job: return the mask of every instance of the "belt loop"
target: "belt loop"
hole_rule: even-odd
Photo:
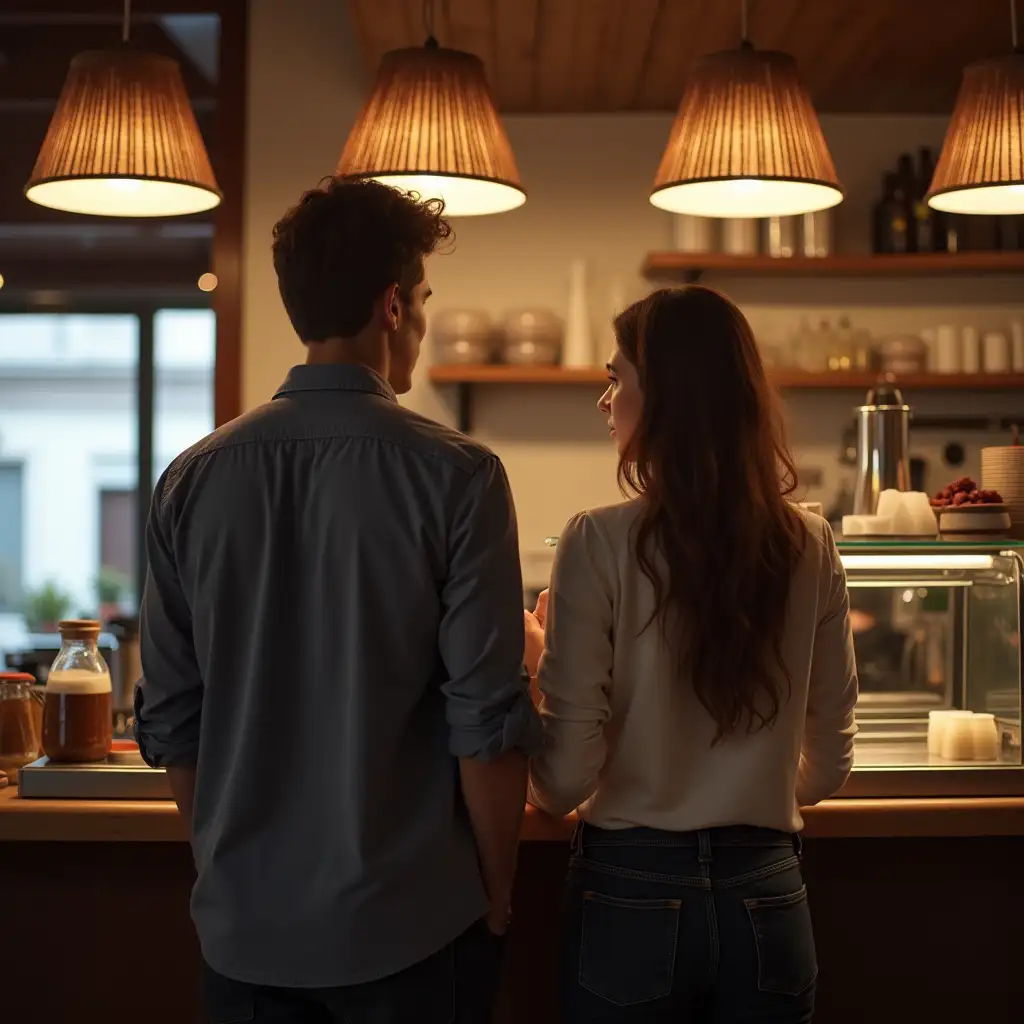
[[[711,863],[712,859],[711,834],[708,830],[699,830],[697,834],[698,836],[698,861],[703,864]]]
[[[803,840],[802,835],[798,833],[794,833],[792,837],[795,854],[802,863],[803,851]]]
[[[570,850],[572,856],[579,857],[583,855],[583,832],[586,824],[581,820],[578,820],[571,839]]]

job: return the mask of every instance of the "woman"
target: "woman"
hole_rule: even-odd
[[[776,407],[749,325],[735,305],[709,289],[658,290],[616,318],[617,347],[608,364],[610,386],[599,404],[618,446],[620,482],[636,499],[583,513],[569,523],[558,544],[539,677],[547,744],[531,769],[531,802],[555,815],[581,810],[569,879],[565,986],[568,1021],[804,1022],[811,1020],[817,968],[810,916],[798,858],[801,807],[830,796],[844,783],[851,768],[857,686],[844,574],[828,523],[788,502],[796,478]]]

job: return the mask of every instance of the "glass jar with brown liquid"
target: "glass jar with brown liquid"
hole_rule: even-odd
[[[39,750],[40,739],[35,710],[38,706],[32,693],[35,680],[32,675],[12,672],[0,672],[0,775],[6,774],[12,784],[17,785],[19,768],[37,759]]]
[[[44,702],[42,740],[44,753],[51,761],[79,763],[103,761],[111,751],[113,725],[111,674],[98,649],[99,623],[92,620],[69,620],[59,623],[62,645],[48,677]]]

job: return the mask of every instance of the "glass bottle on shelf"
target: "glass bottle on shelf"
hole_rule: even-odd
[[[909,240],[908,207],[906,191],[898,175],[890,173],[885,176],[883,198],[875,205],[873,213],[873,248],[876,253],[902,253],[908,251]]]
[[[919,150],[917,172],[913,176],[913,190],[911,195],[913,206],[913,246],[915,251],[922,252],[945,251],[946,247],[944,215],[928,206],[926,197],[934,172],[934,164],[930,148],[922,146]]]
[[[42,739],[44,752],[51,761],[81,763],[103,761],[111,751],[113,731],[112,688],[109,669],[98,650],[100,624],[93,620],[69,620],[60,622],[61,648],[50,670],[45,690]]]
[[[816,352],[819,363],[819,370],[832,370],[831,362],[834,353],[835,337],[829,319],[822,319],[814,333],[814,339]]]
[[[907,234],[906,250],[911,252],[928,251],[930,239],[918,238],[919,226],[919,205],[923,207],[924,229],[927,229],[927,208],[923,201],[923,196],[919,196],[919,177],[915,169],[913,157],[906,152],[899,156],[897,164],[897,176],[899,187],[903,194],[906,206]]]
[[[995,246],[998,251],[1019,251],[1024,249],[1024,216],[1018,215],[1003,215],[996,218],[996,235]]]
[[[801,318],[798,327],[791,336],[789,344],[790,353],[789,362],[799,371],[809,373],[817,373],[823,371],[826,366],[825,354],[806,316]]]
[[[879,351],[871,332],[864,328],[854,329],[852,342],[853,354],[853,369],[860,372],[878,372],[881,367],[881,360]]]
[[[854,333],[848,316],[841,316],[836,331],[830,333],[827,354],[828,370],[835,372],[848,372],[853,368],[854,358]]]

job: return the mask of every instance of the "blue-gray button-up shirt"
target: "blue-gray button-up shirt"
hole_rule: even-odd
[[[175,460],[156,486],[147,535],[149,571],[141,614],[143,678],[136,692],[136,734],[151,766],[197,766],[192,846],[198,873],[191,906],[205,958],[216,971],[242,981],[288,987],[327,987],[359,983],[393,974],[439,950],[488,910],[474,843],[459,789],[456,758],[535,750],[540,731],[523,674],[522,586],[513,502],[500,460],[473,440],[401,408],[387,382],[365,367],[305,365],[294,368],[273,401],[224,426]]]

